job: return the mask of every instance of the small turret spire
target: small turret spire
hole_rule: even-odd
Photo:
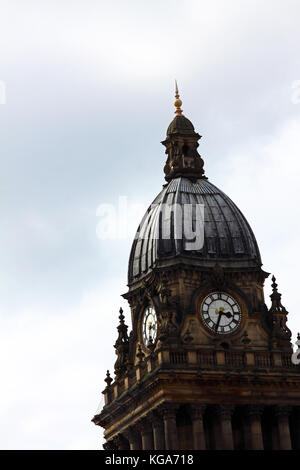
[[[107,370],[106,377],[104,380],[106,383],[108,388],[109,386],[110,388],[110,386],[113,381],[113,379],[111,378],[109,370]]]
[[[114,368],[116,377],[120,377],[124,373],[126,372],[126,368],[128,359],[129,345],[129,340],[127,332],[128,327],[124,321],[125,317],[123,314],[123,310],[124,309],[120,308],[119,313],[120,313],[119,318],[120,322],[117,328],[118,332],[118,337],[114,345],[115,351],[117,355],[117,360]]]
[[[174,105],[176,109],[174,113],[178,116],[182,115],[182,110],[181,108],[182,102],[179,97],[180,97],[178,90],[178,85],[176,79],[175,82],[175,100]]]
[[[284,306],[282,305],[281,300],[281,295],[278,291],[277,287],[278,287],[275,276],[273,274],[272,279],[272,293],[270,296],[272,303],[271,307],[269,310],[271,320],[272,330],[272,343],[274,347],[277,347],[286,345],[287,348],[290,348],[290,344],[291,332],[287,326],[287,317],[288,313]]]
[[[287,312],[285,308],[281,303],[281,295],[278,291],[277,287],[278,287],[275,276],[273,274],[272,279],[272,293],[270,296],[272,303],[272,305],[270,311],[278,313],[282,313],[287,314]]]
[[[204,175],[204,163],[197,150],[198,146],[199,146],[198,141],[201,137],[198,133],[195,132],[193,124],[184,116],[181,108],[182,102],[179,96],[177,81],[175,79],[175,100],[174,104],[176,109],[174,118],[167,129],[167,137],[162,143],[166,148],[165,152],[168,156],[164,169],[166,182],[174,178],[183,177],[188,178],[192,181],[195,181],[200,178],[207,179]]]

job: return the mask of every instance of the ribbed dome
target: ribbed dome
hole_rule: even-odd
[[[199,179],[194,183],[183,177],[179,177],[170,181],[159,194],[148,209],[140,224],[132,247],[129,261],[128,280],[129,284],[140,279],[148,273],[151,268],[171,265],[177,262],[181,262],[204,267],[213,267],[217,262],[225,267],[238,268],[257,268],[261,266],[261,258],[255,237],[246,219],[241,212],[228,196],[206,179]],[[175,211],[168,215],[165,204],[170,205],[176,204],[181,207],[188,203],[195,208],[197,204],[204,204],[204,246],[198,250],[194,250],[189,246],[190,240],[184,238],[183,219],[182,212]],[[182,237],[178,238],[177,233],[183,233]],[[169,232],[169,237],[162,236]]]
[[[174,118],[170,124],[167,130],[167,135],[176,134],[176,133],[183,134],[193,134],[195,133],[193,123],[183,115],[179,115]]]

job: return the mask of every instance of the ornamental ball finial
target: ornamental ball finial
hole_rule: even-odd
[[[179,98],[180,94],[179,96],[177,81],[175,79],[175,98],[174,105],[176,109],[174,113],[178,116],[181,115],[182,115],[182,111],[181,107],[182,103],[181,99]]]

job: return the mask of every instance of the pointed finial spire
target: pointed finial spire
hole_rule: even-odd
[[[125,316],[123,314],[123,310],[121,306],[119,310],[120,315],[119,316],[120,324],[123,325],[124,323]]]
[[[104,380],[107,384],[108,387],[110,387],[110,386],[113,381],[113,379],[111,378],[109,370],[107,370],[106,377]]]
[[[274,312],[287,314],[288,313],[283,305],[282,306],[281,299],[281,293],[279,293],[277,287],[279,286],[277,285],[275,276],[273,274],[272,279],[272,293],[270,296],[272,303],[270,310],[273,314]]]
[[[181,95],[179,95],[177,82],[175,79],[175,100],[174,105],[176,109],[174,113],[178,116],[182,115],[182,110],[181,108],[182,102],[179,97]]]
[[[276,283],[276,279],[274,275],[272,277],[272,287],[273,293],[276,292],[277,294],[277,290],[278,284]]]

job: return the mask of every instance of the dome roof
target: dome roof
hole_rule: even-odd
[[[167,135],[179,133],[177,134],[195,134],[194,127],[191,121],[188,119],[183,115],[177,115],[172,121],[169,126],[167,130]]]
[[[259,268],[261,264],[259,249],[254,235],[246,219],[241,212],[228,196],[206,179],[198,179],[193,183],[187,178],[179,177],[171,180],[158,195],[148,209],[139,226],[132,247],[129,261],[128,278],[129,284],[141,279],[153,268],[173,265],[182,262],[196,266],[209,268],[218,263],[223,267],[236,268]],[[192,249],[190,239],[185,237],[183,212],[176,210],[170,213],[164,209],[171,205],[184,209],[185,204],[190,205],[195,213],[196,204],[202,204],[204,208],[204,243],[201,249]],[[195,214],[192,223],[195,225]],[[178,233],[183,235],[178,237]]]

